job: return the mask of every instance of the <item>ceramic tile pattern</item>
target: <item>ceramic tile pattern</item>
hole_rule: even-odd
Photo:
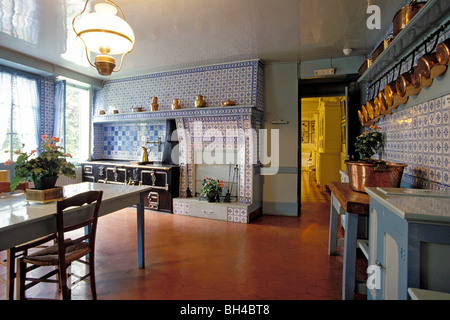
[[[450,190],[450,144],[449,133],[450,120],[450,95],[446,95],[403,110],[398,110],[380,120],[377,124],[385,134],[385,145],[383,155],[383,159],[409,164],[404,173],[403,181],[412,186],[427,189]]]
[[[237,105],[253,105],[260,109],[263,109],[263,93],[257,93],[263,89],[263,84],[261,80],[262,65],[258,60],[201,67],[134,77],[118,80],[105,81],[105,86],[94,95],[94,115],[101,109],[105,109],[107,113],[116,108],[121,113],[130,112],[131,107],[144,107],[145,111],[149,109],[152,97],[158,97],[159,110],[170,110],[174,98],[180,99],[181,108],[193,108],[196,96],[200,94],[204,96],[208,106],[221,106],[220,102],[229,99],[236,101]]]
[[[146,145],[150,148],[149,157],[150,161],[160,161],[165,144],[166,126],[165,121],[153,121],[146,123],[120,123],[97,125],[94,127],[98,127],[94,133],[99,135],[95,140],[101,147],[99,149],[103,159],[130,160],[136,160],[140,158],[142,152],[140,146],[143,146],[147,140],[151,142],[158,141],[158,136],[161,140],[161,146]]]

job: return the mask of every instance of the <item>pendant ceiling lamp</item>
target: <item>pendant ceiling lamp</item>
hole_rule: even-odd
[[[118,72],[122,67],[123,60],[125,55],[133,50],[135,41],[134,32],[126,21],[122,10],[114,3],[108,0],[104,3],[99,3],[94,6],[95,12],[84,14],[86,10],[89,0],[87,0],[82,12],[75,17],[72,22],[73,29],[78,39],[80,39],[85,48],[87,58],[90,64],[97,69],[100,75],[109,76],[113,72]],[[120,65],[118,69],[114,70],[116,66],[115,59],[110,55],[121,55]],[[89,58],[89,52],[100,53],[95,58],[94,65]],[[119,10],[123,18],[116,15]]]

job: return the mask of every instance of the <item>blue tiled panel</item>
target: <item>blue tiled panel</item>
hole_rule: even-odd
[[[405,183],[414,187],[429,189],[450,190],[450,95],[446,95],[409,108],[398,111],[381,119],[377,124],[385,134],[385,142],[383,159],[408,164],[405,170],[403,179]]]
[[[41,136],[45,134],[52,135],[54,130],[55,100],[55,83],[53,78],[42,77],[40,80],[40,97],[41,119],[40,134]]]
[[[94,153],[93,158],[102,159],[131,160],[139,160],[142,153],[142,148],[147,140],[152,141],[157,141],[160,136],[162,144],[158,147],[153,145],[145,145],[150,148],[149,155],[149,161],[160,161],[161,155],[165,142],[165,121],[153,121],[150,123],[111,123],[94,126]]]
[[[117,80],[105,81],[103,88],[95,93],[93,114],[97,114],[102,109],[109,113],[115,108],[121,113],[130,112],[131,107],[142,107],[149,112],[152,97],[158,97],[159,110],[169,110],[175,98],[180,99],[181,108],[193,108],[196,96],[200,94],[204,96],[208,106],[220,106],[222,101],[229,99],[236,101],[237,105],[254,105],[262,111],[263,105],[263,68],[261,63],[256,60],[195,68],[140,76]]]

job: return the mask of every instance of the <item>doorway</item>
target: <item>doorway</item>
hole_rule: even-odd
[[[357,110],[361,101],[359,85],[356,81],[358,75],[349,75],[332,78],[299,79],[299,133],[298,159],[299,177],[298,181],[299,199],[301,199],[302,182],[319,186],[320,191],[327,191],[326,184],[332,181],[340,180],[340,170],[345,171],[345,159],[350,158],[354,155],[354,142],[359,130],[357,115]],[[302,179],[307,173],[307,178]]]

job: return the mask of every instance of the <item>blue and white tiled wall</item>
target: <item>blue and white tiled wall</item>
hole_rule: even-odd
[[[412,187],[419,188],[441,190],[450,190],[450,95],[445,95],[412,107],[396,111],[381,119],[377,124],[385,134],[385,139],[383,159],[408,164],[403,175],[403,183]]]
[[[195,97],[201,93],[205,98],[208,107],[220,107],[222,101],[229,99],[235,101],[237,106],[243,106],[254,105],[258,110],[263,110],[263,78],[262,74],[263,66],[258,60],[248,61],[209,66],[140,76],[117,80],[106,81],[103,88],[95,92],[93,114],[97,115],[100,110],[105,110],[108,115],[114,109],[119,110],[120,114],[131,112],[131,107],[143,107],[145,111],[149,111],[152,96],[158,97],[159,110],[170,110],[174,98],[180,99],[181,108],[194,108]],[[165,121],[152,120],[147,122],[108,123],[94,124],[94,142],[92,158],[99,159],[138,160],[141,154],[141,146],[147,138],[151,139],[160,136],[164,142],[165,134]],[[157,161],[161,155],[153,147],[148,160]],[[162,145],[160,151],[164,150]]]
[[[402,180],[402,186],[425,189],[450,190],[450,139],[449,134],[450,96],[445,93],[435,93],[435,98],[407,108],[403,105],[399,107],[376,123],[384,134],[384,148],[382,156],[384,160],[404,163],[408,165],[405,169]],[[367,90],[367,100],[371,99],[388,83],[395,80],[399,74],[407,72],[411,69],[412,55],[409,55],[401,67],[393,70],[380,80],[379,86],[376,84]],[[438,43],[450,38],[450,28],[448,28],[439,34]],[[415,55],[413,66],[417,65],[418,60],[426,53],[423,45]],[[435,43],[435,38],[427,43],[428,51],[433,50]],[[445,81],[449,82],[450,75],[446,75]],[[433,84],[429,89],[433,90]],[[392,32],[392,28],[388,32]]]
[[[55,79],[51,77],[41,77],[40,80],[40,136],[45,134],[51,136],[53,135],[55,123]],[[41,146],[39,146],[40,151]]]
[[[99,125],[97,124],[94,125],[94,153],[101,155],[101,159],[130,160],[139,160],[141,156],[142,152],[141,146],[146,146],[148,149],[149,160],[154,161],[160,161],[164,149],[166,134],[165,129],[166,125],[165,121],[153,121],[147,123],[143,122],[133,123],[116,123]],[[159,137],[162,143],[158,146],[151,144],[144,145],[146,141],[157,142]]]
[[[105,81],[104,87],[95,93],[93,114],[97,114],[102,109],[109,113],[113,109],[117,109],[121,113],[131,112],[131,107],[143,107],[145,111],[149,111],[152,97],[158,97],[159,110],[170,110],[174,99],[180,99],[181,108],[193,108],[197,94],[203,95],[209,107],[221,107],[221,101],[232,100],[238,105],[253,105],[262,111],[263,105],[263,94],[261,89],[263,82],[261,77],[262,65],[258,60],[207,66],[168,72],[152,74],[117,80]]]

